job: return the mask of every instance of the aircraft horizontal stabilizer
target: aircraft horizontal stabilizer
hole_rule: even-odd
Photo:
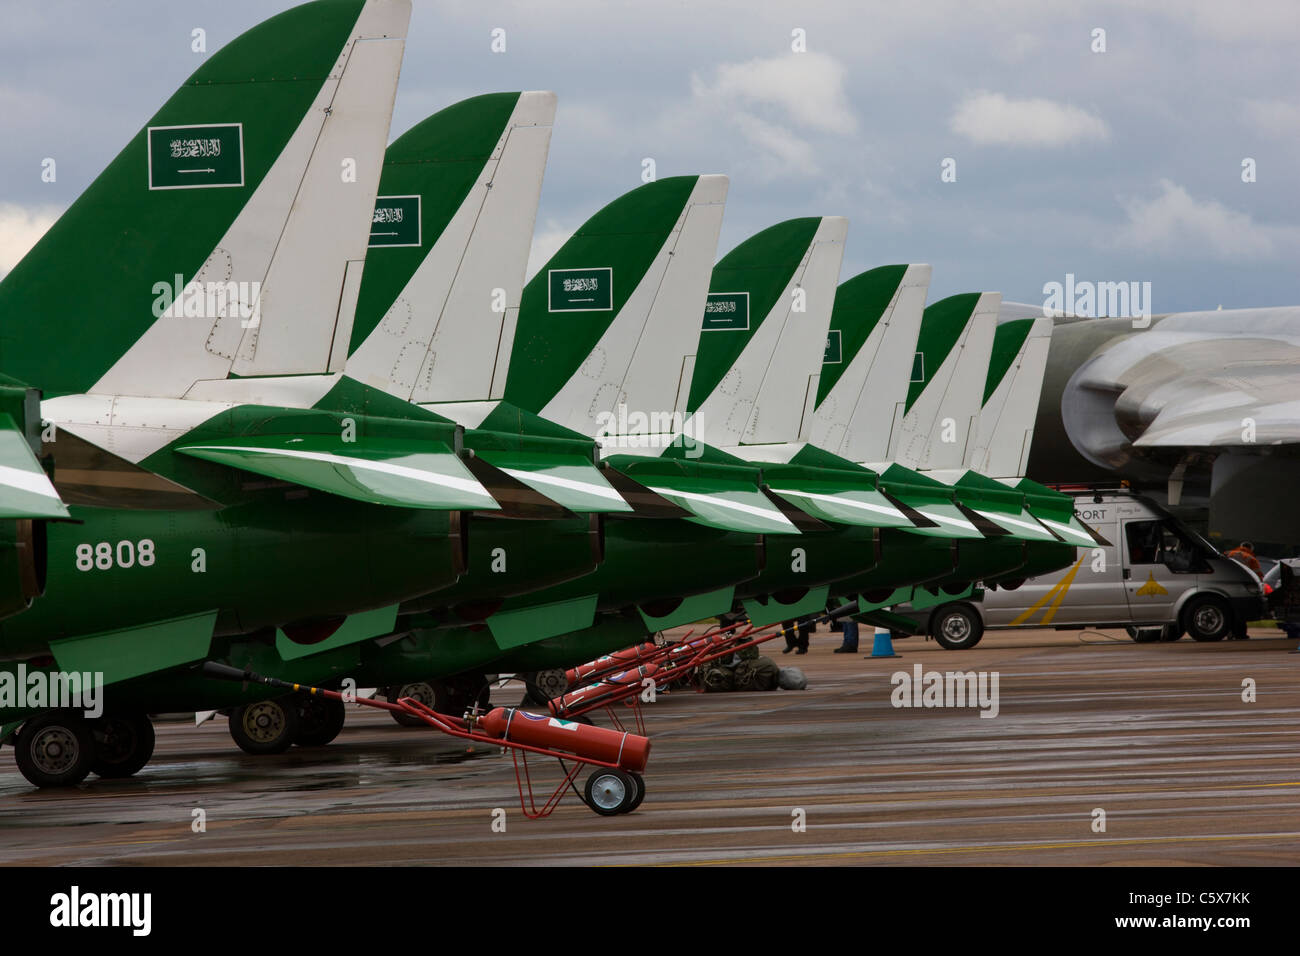
[[[790,487],[779,481],[772,484],[771,491],[804,511],[825,522],[867,527],[897,527],[911,529],[919,526],[888,497],[878,491],[866,488],[843,487],[832,481],[800,480],[797,487]],[[922,521],[922,526],[933,527],[935,523]]]
[[[934,526],[913,528],[911,532],[925,536],[972,539],[999,536],[1002,529],[992,530],[989,522],[960,505],[955,499],[952,489],[923,475],[897,465],[890,465],[881,475],[880,490],[907,509],[907,513],[915,512],[920,518],[929,520]],[[981,528],[977,521],[986,527]]]
[[[715,476],[694,470],[678,471],[669,464],[651,460],[621,469],[627,474],[655,494],[688,512],[685,519],[709,527],[750,534],[798,534],[799,530],[774,502],[753,483],[740,476]]]
[[[336,437],[275,435],[177,447],[179,453],[372,504],[435,510],[497,510],[501,507],[448,446],[438,441],[385,438],[343,443]]]
[[[69,513],[48,477],[37,460],[26,437],[9,415],[0,414],[0,518],[55,519],[69,517]]]
[[[1080,547],[1111,546],[1110,542],[1078,518],[1074,513],[1072,499],[1027,478],[1021,480],[1014,488],[1025,496],[1026,505],[1039,521],[1067,542]]]
[[[549,499],[575,513],[631,513],[633,509],[605,478],[591,460],[580,455],[562,455],[500,450],[476,450],[477,456]]]
[[[1064,536],[1045,526],[1029,511],[1025,508],[1023,496],[1009,489],[1004,485],[974,472],[969,472],[954,483],[964,503],[980,515],[1019,538],[1032,541],[1058,541],[1065,540]]]

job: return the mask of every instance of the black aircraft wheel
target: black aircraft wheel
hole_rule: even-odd
[[[390,688],[386,696],[390,702],[395,702],[400,699],[408,697],[431,708],[435,708],[436,698],[433,686],[428,682],[420,681]],[[390,715],[395,722],[404,727],[418,727],[427,726],[424,721],[411,715],[395,711],[389,711]]]
[[[155,733],[151,722],[146,715],[122,716],[113,715],[99,718],[91,722],[90,726],[95,745],[95,752],[90,769],[102,778],[111,779],[125,778],[133,775],[146,765],[153,754],[155,743]]]
[[[635,811],[641,804],[645,797],[646,789],[644,779],[641,774],[629,771],[627,774],[632,780],[635,786],[634,798],[633,799],[625,812],[629,813]]]
[[[937,643],[946,649],[969,649],[977,645],[982,638],[983,630],[982,622],[974,611],[963,605],[954,605],[941,609],[935,616],[932,623],[932,634]]]
[[[1183,612],[1183,623],[1188,634],[1196,641],[1205,642],[1220,641],[1231,631],[1232,619],[1228,606],[1222,599],[1212,595],[1199,595],[1189,601]]]
[[[623,771],[615,769],[599,769],[589,776],[586,783],[584,798],[589,807],[599,815],[610,816],[630,811],[636,796],[637,788],[631,776]]]
[[[283,753],[291,747],[298,733],[298,711],[295,698],[283,698],[278,700],[268,700],[237,706],[231,713],[229,719],[229,729],[234,742],[248,754],[263,755]]]
[[[480,711],[486,711],[490,698],[491,688],[485,681],[482,675],[462,674],[448,678],[436,679],[430,682],[434,692],[433,709],[440,713],[461,717],[477,705]]]
[[[313,695],[308,695],[297,698],[298,731],[293,741],[295,745],[306,747],[325,746],[335,739],[343,728],[346,717],[346,708],[342,701]]]
[[[523,674],[526,691],[520,706],[544,706],[551,700],[564,694],[569,687],[564,670],[556,668]]]
[[[19,731],[14,740],[16,759],[19,770],[28,781],[38,787],[61,787],[74,786],[84,780],[91,770],[95,754],[95,742],[88,722],[77,712],[58,711],[40,715],[27,721]]]

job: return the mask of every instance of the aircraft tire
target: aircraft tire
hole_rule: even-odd
[[[520,706],[544,706],[551,700],[564,694],[567,689],[567,683],[564,670],[556,668],[523,674],[526,691]]]
[[[391,702],[395,702],[400,698],[409,697],[436,710],[436,700],[434,688],[430,682],[418,681],[388,688],[385,693],[385,697]],[[395,711],[389,711],[390,715],[395,722],[404,727],[417,727],[426,726],[424,721],[411,715]]]
[[[298,731],[298,710],[293,698],[281,698],[274,700],[266,700],[238,706],[231,711],[229,718],[229,727],[232,738],[242,751],[255,755],[266,755],[283,753],[293,745]]]
[[[90,726],[95,745],[94,757],[91,766],[92,772],[105,779],[120,779],[132,776],[145,766],[151,758],[155,748],[155,733],[152,723],[147,715],[114,715],[101,717],[91,722]]]
[[[95,742],[88,722],[79,713],[71,711],[53,711],[29,719],[18,732],[14,741],[16,760],[19,770],[29,782],[38,787],[70,787],[79,784],[90,773],[95,753]]]
[[[334,740],[342,730],[346,717],[346,708],[342,701],[316,696],[299,696],[298,701],[298,731],[293,741],[294,745],[305,747],[314,747],[325,746]]]

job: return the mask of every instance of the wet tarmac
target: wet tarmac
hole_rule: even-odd
[[[832,654],[840,638],[822,628],[805,657],[769,652],[780,664],[801,666],[811,681],[807,691],[715,695],[673,691],[645,708],[653,744],[642,807],[630,815],[599,817],[571,795],[548,820],[530,821],[521,814],[511,758],[421,729],[400,728],[383,712],[356,708],[339,738],[328,747],[257,758],[236,749],[220,717],[206,725],[160,721],[155,759],[129,781],[90,780],[71,791],[35,790],[13,768],[11,748],[0,754],[0,864],[29,865],[749,864],[1295,865],[1300,859],[1300,661],[1292,642],[1262,631],[1246,642],[1135,644],[1116,632],[991,632],[975,650],[949,653],[917,637],[896,643],[895,660]],[[924,670],[998,673],[998,716],[981,719],[978,707],[894,707],[891,674]],[[559,772],[550,761],[535,766],[553,784]],[[1243,682],[1253,682],[1255,701],[1243,700]]]

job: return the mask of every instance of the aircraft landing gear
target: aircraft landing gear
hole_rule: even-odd
[[[246,753],[260,755],[283,753],[291,747],[297,737],[299,721],[295,697],[266,700],[238,706],[231,711],[229,718],[229,728],[233,741]]]
[[[520,706],[530,706],[543,707],[551,700],[564,694],[569,687],[564,669],[556,668],[527,673],[519,675],[524,681],[526,692]]]
[[[77,785],[90,773],[96,754],[96,747],[89,722],[77,711],[53,711],[29,719],[18,732],[14,740],[16,759],[19,770],[29,782],[38,787],[67,787]]]
[[[384,695],[389,702],[395,702],[400,699],[410,698],[430,708],[435,708],[435,692],[431,683],[424,681],[419,681],[391,687],[386,689]],[[424,725],[419,719],[408,714],[396,710],[388,712],[395,722],[404,727],[418,727]]]
[[[483,675],[464,674],[451,677],[411,683],[391,688],[384,695],[391,703],[403,698],[411,698],[439,713],[460,717],[477,702],[486,705],[491,689],[485,682]],[[420,727],[428,725],[414,716],[396,711],[389,711],[392,718],[401,726]]]
[[[296,746],[307,747],[325,746],[335,739],[343,728],[346,717],[346,708],[342,702],[321,697],[308,695],[299,697],[297,701],[298,723],[298,730],[293,742]]]
[[[148,763],[154,751],[155,735],[151,720],[145,715],[114,715],[101,717],[90,722],[90,728],[94,742],[94,756],[90,769],[103,779],[120,779],[134,775]]]

